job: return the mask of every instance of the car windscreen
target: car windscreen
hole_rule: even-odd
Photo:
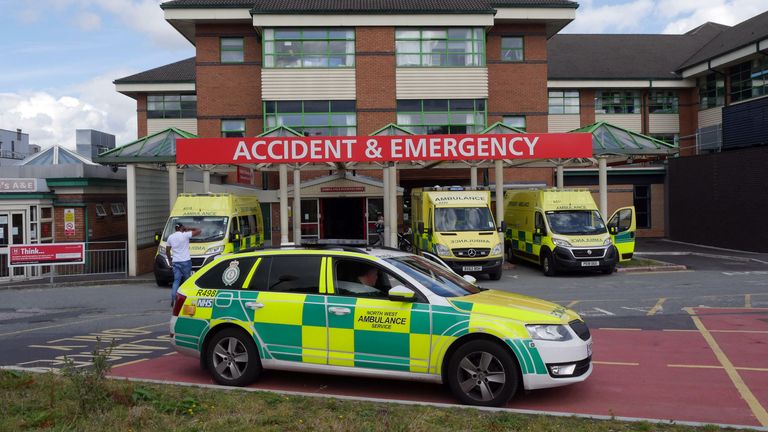
[[[168,219],[163,236],[164,242],[175,230],[174,225],[179,222],[188,228],[197,228],[201,230],[200,234],[191,238],[189,242],[194,243],[211,242],[223,240],[227,229],[228,217],[218,216],[174,216]]]
[[[413,255],[408,256],[399,256],[386,259],[386,261],[417,281],[434,293],[443,297],[460,297],[478,293],[482,290],[476,286],[471,284],[458,275],[424,258]]]
[[[494,222],[490,210],[486,207],[454,207],[450,208],[435,208],[435,231],[440,232],[471,231],[490,231],[494,230]]]
[[[550,211],[546,212],[547,221],[551,231],[556,234],[569,235],[593,235],[606,233],[606,227],[599,213],[594,210],[570,210],[566,211]]]

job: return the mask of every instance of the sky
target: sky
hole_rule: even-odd
[[[45,148],[55,144],[75,148],[75,129],[96,129],[116,135],[118,145],[137,139],[136,104],[134,100],[115,91],[113,80],[193,56],[195,48],[164,20],[159,0],[0,0],[0,129],[13,130],[20,128],[30,135],[30,142]],[[563,29],[563,33],[683,33],[708,21],[732,25],[768,10],[768,0],[579,0],[576,20]]]

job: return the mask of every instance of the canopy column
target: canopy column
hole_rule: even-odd
[[[496,223],[499,227],[504,217],[504,185],[503,164],[503,160],[494,160],[495,182],[496,210]],[[504,233],[500,233],[501,240],[502,244],[504,240]]]
[[[279,164],[279,186],[280,190],[279,194],[280,204],[280,218],[281,240],[281,245],[288,243],[289,239],[288,234],[289,229],[288,222],[288,192],[287,194],[288,183],[287,164]]]
[[[556,186],[559,190],[564,188],[564,167],[562,163],[558,163],[556,167]]]
[[[169,208],[173,208],[176,199],[178,194],[178,185],[177,168],[176,164],[170,163],[172,164],[167,164],[167,169],[169,177]]]
[[[203,172],[203,192],[207,194],[208,193],[210,193],[210,172],[208,169],[204,169]]]
[[[293,219],[294,243],[297,245],[301,244],[301,171],[299,165],[295,165],[293,172],[293,192],[294,190],[293,199]]]
[[[603,157],[598,158],[599,178],[599,200],[600,212],[606,221],[609,215],[607,214],[608,208],[608,200],[607,163],[607,159]]]
[[[477,165],[473,164],[470,167],[470,184],[472,188],[476,188],[478,185],[478,172]]]
[[[398,233],[397,224],[397,217],[398,213],[397,208],[397,168],[396,164],[393,164],[389,169],[390,178],[389,183],[389,209],[390,213],[385,218],[390,227],[390,234],[389,241],[390,239],[389,247],[398,247],[397,235]]]
[[[127,197],[128,231],[128,276],[137,276],[137,222],[136,211],[137,207],[136,192],[136,164],[127,164],[126,169]]]
[[[390,183],[389,167],[385,166],[382,170],[383,190],[383,217],[385,218],[384,227],[383,237],[381,240],[383,246],[390,246],[390,228],[388,220],[390,213],[390,202],[389,197],[391,188]],[[378,219],[378,215],[372,215],[377,219]]]

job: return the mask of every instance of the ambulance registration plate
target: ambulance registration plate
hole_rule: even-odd
[[[599,266],[599,261],[584,261],[580,263],[582,267],[588,267]]]
[[[482,266],[463,266],[461,271],[470,272],[482,271]]]

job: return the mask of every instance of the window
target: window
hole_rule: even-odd
[[[611,91],[598,91],[596,96],[595,113],[616,114],[639,114],[641,105],[639,92],[633,91],[609,90]]]
[[[168,95],[147,95],[147,118],[151,119],[174,118],[196,118],[196,95],[166,94]]]
[[[396,59],[398,67],[475,67],[485,65],[485,31],[481,28],[402,28],[396,29]]]
[[[527,130],[526,129],[526,120],[525,116],[504,116],[502,121],[505,125],[509,126],[514,127],[523,131]]]
[[[698,79],[699,99],[699,109],[702,110],[724,105],[724,93],[725,95],[724,81],[722,75],[713,73]]]
[[[523,37],[501,37],[501,60],[507,62],[518,62],[524,60],[524,52]]]
[[[679,111],[679,97],[675,91],[652,91],[649,96],[649,112],[657,114],[677,114]]]
[[[652,137],[659,140],[663,141],[671,145],[677,145],[678,143],[678,134],[651,134]]]
[[[245,137],[245,119],[231,119],[229,120],[221,120],[221,136],[226,138],[231,137]]]
[[[272,101],[264,102],[265,121],[266,131],[282,124],[303,133],[307,136],[351,136],[356,134],[356,106],[355,101],[345,100],[319,100],[315,101]]]
[[[308,199],[306,200],[301,200],[301,239],[319,239],[318,199]]]
[[[334,286],[337,294],[344,296],[361,297],[383,299],[387,299],[389,291],[392,287],[403,284],[395,278],[375,265],[362,261],[343,259],[337,261],[335,272],[335,282]]]
[[[768,95],[768,59],[764,56],[759,59],[753,60],[752,70],[751,71],[752,97],[756,97]]]
[[[354,67],[355,39],[355,34],[353,29],[338,28],[334,29],[312,28],[276,28],[264,30],[264,64],[266,68],[333,68]]]
[[[637,228],[651,228],[651,215],[650,211],[651,207],[650,185],[635,185],[633,192],[633,205],[635,206],[636,218],[636,224]]]
[[[730,89],[731,101],[735,102],[747,99],[752,97],[751,66],[751,62],[747,61],[730,68],[729,78],[731,84]]]
[[[251,226],[249,218],[245,216],[240,216],[242,217],[239,217],[240,224],[241,234],[242,237],[246,237],[251,235]]]
[[[484,99],[437,99],[433,100],[397,100],[397,124],[406,128],[417,134],[454,134],[477,133],[486,127],[486,103]]]
[[[297,293],[316,294],[319,292],[319,283],[321,256],[276,256],[272,258],[268,281],[268,291]]]
[[[223,63],[240,63],[244,62],[244,39],[240,37],[233,38],[229,37],[222,37],[220,40],[220,61]]]
[[[549,103],[549,114],[579,114],[579,108],[580,102],[578,90],[548,91]]]
[[[112,214],[116,216],[125,215],[126,213],[123,203],[112,203],[111,206],[111,210]]]
[[[256,257],[241,258],[225,260],[217,264],[211,269],[201,276],[195,283],[199,288],[210,289],[238,289],[247,288],[244,285],[253,266],[258,258]],[[251,286],[255,286],[252,281]]]
[[[95,208],[97,217],[103,217],[107,216],[107,213],[104,206],[101,204],[96,204]]]

